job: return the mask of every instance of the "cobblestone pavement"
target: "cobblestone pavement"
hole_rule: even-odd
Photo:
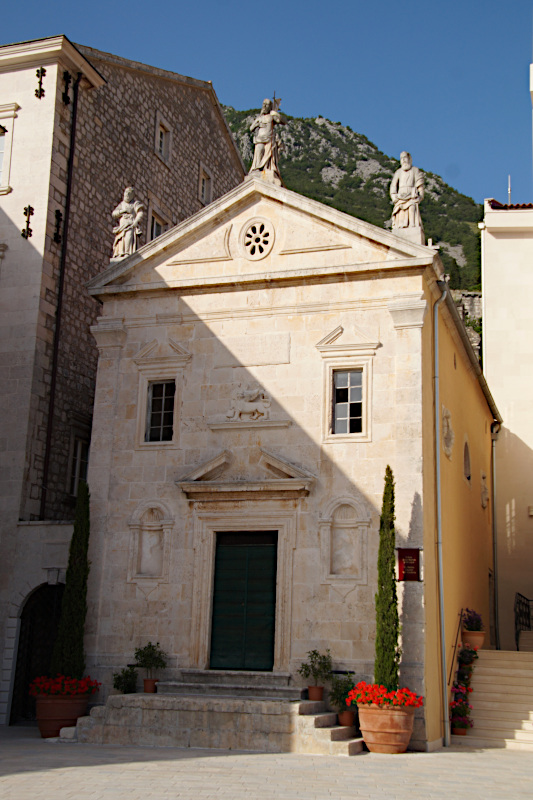
[[[430,754],[411,753],[393,756],[366,754],[350,758],[287,754],[277,755],[219,751],[107,746],[42,741],[36,728],[0,728],[0,800],[157,800],[184,798],[194,800],[350,800],[356,798],[391,800],[467,797],[472,800],[533,798],[533,752],[498,750],[479,750],[453,747]]]

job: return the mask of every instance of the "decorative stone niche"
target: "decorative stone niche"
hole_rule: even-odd
[[[168,582],[168,568],[170,545],[170,534],[174,525],[174,521],[166,507],[159,501],[145,501],[137,510],[128,525],[132,533],[130,549],[130,560],[128,582],[142,583],[147,582],[164,583]]]
[[[320,520],[321,559],[322,565],[322,583],[327,584],[343,583],[362,584],[367,584],[367,565],[368,535],[370,523],[370,518],[360,503],[351,498],[340,498],[331,503],[325,514]]]

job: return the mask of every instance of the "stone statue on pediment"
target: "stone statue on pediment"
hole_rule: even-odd
[[[115,236],[113,247],[113,259],[123,258],[132,254],[139,248],[142,231],[141,226],[144,219],[144,205],[135,199],[135,193],[133,187],[127,187],[124,192],[123,200],[119,204],[112,212],[112,218],[118,224],[112,229]]]
[[[418,168],[413,166],[411,155],[404,151],[400,157],[400,168],[395,172],[390,185],[390,195],[394,205],[392,213],[392,229],[393,233],[404,235],[413,241],[424,244],[425,240],[419,206],[424,196],[424,175]]]
[[[280,125],[285,125],[286,121],[279,112],[280,99],[278,98],[273,101],[267,98],[263,102],[261,113],[253,122],[249,129],[254,133],[254,158],[249,172],[250,176],[259,177],[277,185],[283,186],[279,169],[279,159],[280,141],[276,127]]]

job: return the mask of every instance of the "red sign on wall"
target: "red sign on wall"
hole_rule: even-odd
[[[412,548],[398,548],[399,581],[420,581],[420,550]]]

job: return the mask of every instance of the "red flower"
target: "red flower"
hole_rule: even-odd
[[[29,687],[29,694],[34,697],[41,695],[77,695],[92,694],[98,691],[101,683],[87,676],[80,679],[58,675],[54,678],[43,676],[34,678]]]
[[[349,692],[347,700],[347,705],[358,703],[359,704],[374,704],[383,707],[389,706],[404,707],[420,707],[423,703],[423,697],[417,695],[406,688],[399,689],[395,691],[388,691],[384,686],[376,684],[371,684],[361,681]]]

